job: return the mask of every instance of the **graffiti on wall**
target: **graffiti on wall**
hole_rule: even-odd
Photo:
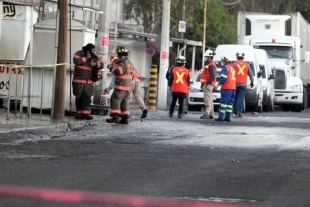
[[[3,20],[4,19],[20,19],[24,16],[25,8],[20,6],[13,5],[7,4],[3,4],[2,11]]]
[[[7,65],[20,65],[20,63],[14,63],[4,62],[0,62],[0,89],[1,91],[5,91],[9,90],[10,86],[9,88],[10,83],[9,82],[10,66]],[[22,73],[22,72],[21,68],[17,67],[13,67],[11,71],[11,75],[21,75]]]

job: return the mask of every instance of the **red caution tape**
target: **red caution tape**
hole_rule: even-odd
[[[176,199],[161,198],[141,196],[133,196],[121,194],[102,193],[98,193],[83,191],[63,190],[40,188],[28,187],[16,186],[4,185],[0,185],[0,196],[9,196],[14,197],[27,198],[52,202],[71,203],[80,204],[84,203],[105,204],[118,206],[135,207],[242,207],[235,205],[229,204],[208,202],[196,201],[192,201]]]

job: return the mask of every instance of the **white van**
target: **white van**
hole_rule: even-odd
[[[252,70],[254,82],[254,85],[252,89],[250,86],[250,80],[248,76],[248,84],[246,93],[245,97],[246,111],[250,111],[251,110],[257,112],[261,112],[263,107],[262,105],[263,97],[263,93],[261,85],[261,79],[262,78],[258,77],[259,67],[255,54],[255,52],[253,46],[248,45],[228,44],[224,44],[222,45],[218,45],[215,51],[216,54],[213,59],[215,63],[219,66],[221,62],[221,57],[222,57],[228,54],[231,59],[232,64],[233,63],[237,60],[236,55],[237,52],[245,54],[244,61],[248,63],[250,66]]]
[[[274,83],[275,77],[273,73],[272,72],[270,61],[269,62],[268,56],[265,50],[261,49],[253,49],[255,50],[255,54],[260,68],[259,75],[261,78],[261,84],[263,92],[263,111],[267,112],[272,111],[274,111]]]

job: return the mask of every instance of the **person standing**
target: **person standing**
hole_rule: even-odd
[[[177,66],[177,59],[179,58],[175,58],[175,60],[176,62],[171,66],[170,67],[167,71],[166,73],[166,77],[168,85],[169,87],[169,83],[171,85],[170,81],[171,81],[170,79],[172,71],[175,66]],[[168,95],[168,110],[170,111],[172,100],[172,94],[171,90],[169,90]],[[186,101],[186,97],[184,100],[183,109],[182,113],[183,112],[185,115],[187,112]]]
[[[111,112],[110,114],[111,118],[106,120],[107,123],[112,123],[129,124],[130,111],[129,108],[129,98],[133,76],[133,66],[128,59],[128,50],[124,47],[120,46],[116,48],[116,50],[118,56],[116,60],[116,58],[111,58],[110,63],[108,67],[110,71],[115,77],[115,81],[114,90],[111,97]]]
[[[147,117],[148,111],[146,106],[141,95],[140,77],[139,73],[130,61],[128,58],[129,63],[134,70],[133,73],[133,78],[131,87],[131,91],[132,93],[135,97],[138,105],[142,111],[141,119]],[[116,78],[117,77],[113,76],[110,83],[108,88],[104,89],[104,92],[105,90],[108,94],[114,87]],[[123,52],[120,54],[118,54],[118,57],[123,55],[128,56],[129,56],[129,52],[126,53],[128,54],[124,54]],[[115,50],[120,51],[122,51],[118,49],[119,47]],[[111,58],[114,59],[114,57]]]
[[[203,89],[204,95],[205,110],[204,115],[199,118],[204,119],[214,119],[214,108],[212,95],[213,89],[216,83],[216,77],[217,67],[215,63],[213,61],[214,52],[211,50],[206,50],[205,54],[204,55],[205,59],[204,61],[206,65],[204,67],[202,71],[200,79],[201,85],[201,89]]]
[[[73,62],[75,65],[74,70],[74,74],[72,82],[73,90],[73,94],[75,97],[76,110],[76,114],[75,119],[83,119],[90,120],[94,118],[90,114],[91,97],[94,95],[94,84],[101,76],[100,69],[104,68],[103,67],[103,63],[101,59],[95,54],[95,47],[91,42],[85,46],[81,50],[76,52],[73,57]]]
[[[179,100],[179,105],[178,118],[182,118],[182,114],[184,105],[184,100],[186,97],[189,89],[190,83],[190,78],[189,71],[185,66],[186,60],[184,56],[179,56],[175,67],[173,67],[170,77],[169,86],[172,93],[172,101],[169,112],[169,116],[172,117],[177,100]]]
[[[245,55],[246,54],[237,52],[236,54],[237,60],[233,65],[234,68],[236,72],[236,92],[235,99],[233,107],[234,115],[239,117],[243,117],[244,115],[244,108],[245,96],[247,85],[247,78],[249,75],[250,81],[250,85],[252,89],[253,85],[253,74],[250,65],[244,61],[244,57]]]
[[[232,113],[235,94],[236,84],[235,70],[232,66],[230,60],[230,56],[226,55],[221,58],[222,62],[222,69],[220,78],[218,84],[214,87],[216,91],[220,85],[221,87],[221,96],[220,103],[219,114],[218,118],[214,119],[216,121],[226,121],[230,122],[231,120],[231,115]]]

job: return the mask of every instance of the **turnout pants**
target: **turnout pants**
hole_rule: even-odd
[[[77,114],[84,115],[89,115],[90,113],[91,98],[94,94],[94,86],[92,85],[80,84],[72,83],[73,89],[73,95],[75,96],[76,112]]]
[[[111,97],[111,116],[120,116],[123,118],[129,118],[130,114],[129,105],[129,99],[130,91],[126,91],[114,89],[114,90]]]

